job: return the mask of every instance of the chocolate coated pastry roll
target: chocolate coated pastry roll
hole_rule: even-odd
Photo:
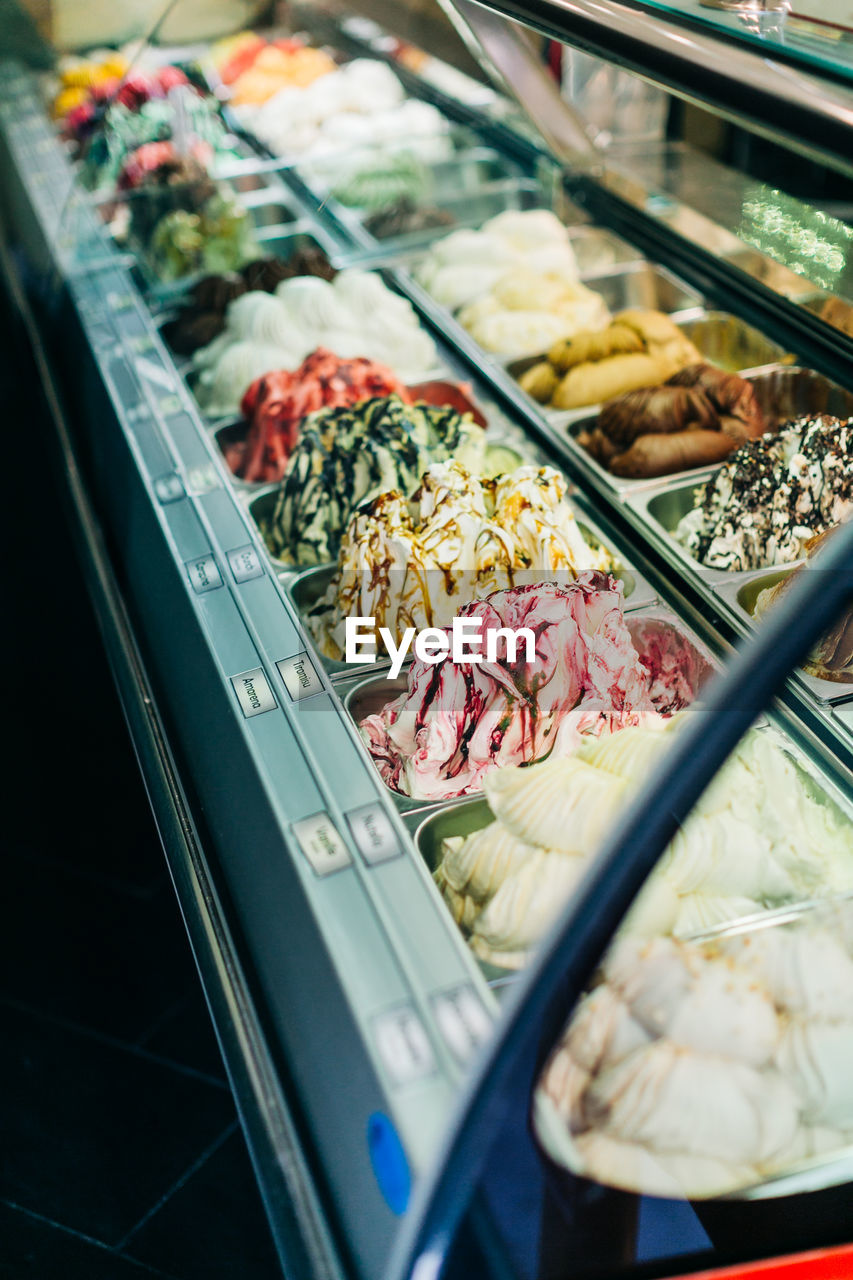
[[[717,426],[718,416],[708,398],[701,390],[666,383],[659,386],[647,387],[630,392],[603,405],[598,418],[598,428],[616,443],[626,446],[645,433],[667,434],[689,428],[712,429]]]
[[[581,431],[576,438],[579,445],[583,448],[604,468],[609,469],[611,459],[621,452],[621,446],[615,444],[597,427],[591,431]]]
[[[630,449],[613,457],[608,468],[615,475],[627,478],[647,478],[714,464],[723,461],[736,446],[732,438],[719,431],[703,429],[689,429],[670,433],[647,433],[635,440]]]
[[[745,439],[754,438],[764,433],[766,424],[752,384],[735,374],[729,373],[708,364],[690,365],[673,375],[669,380],[670,385],[696,387],[704,391],[723,420],[738,420],[743,425],[740,429],[732,422],[728,428],[721,425],[721,429],[730,429],[734,437],[741,442]]]

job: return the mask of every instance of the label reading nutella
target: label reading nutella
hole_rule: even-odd
[[[358,848],[367,863],[372,865],[386,861],[402,854],[402,850],[391,822],[380,803],[372,802],[348,813],[347,821]]]

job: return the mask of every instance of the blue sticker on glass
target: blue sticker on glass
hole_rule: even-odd
[[[411,1176],[405,1153],[393,1123],[384,1113],[376,1112],[368,1118],[367,1133],[368,1149],[372,1168],[382,1195],[392,1212],[398,1216],[404,1213],[408,1205],[411,1188]]]

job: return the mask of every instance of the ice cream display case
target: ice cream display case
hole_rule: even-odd
[[[178,50],[104,51],[60,64],[49,83],[7,60],[0,76],[4,277],[32,339],[57,424],[54,457],[286,1276],[299,1277],[670,1275],[846,1241],[853,1139],[853,1097],[844,1068],[852,1039],[853,676],[846,576],[851,495],[849,333],[844,331],[847,225],[669,143],[595,150],[582,121],[562,116],[528,46],[500,15],[459,1],[458,17],[491,73],[514,87],[544,131],[534,143],[497,92],[462,95],[398,64],[381,30],[310,13],[296,26]],[[612,50],[582,0],[571,0],[580,43],[636,68],[664,18],[632,5],[631,42]],[[792,120],[789,142],[803,150],[842,94],[837,78]],[[755,36],[699,22],[697,39],[750,58]],[[570,41],[575,27],[545,4],[509,15]],[[761,126],[784,77],[767,76],[754,117],[741,94],[725,110]],[[647,73],[679,93],[691,61],[650,64]],[[826,129],[814,154],[840,163],[837,133]],[[700,89],[716,109],[733,77],[722,75]]]

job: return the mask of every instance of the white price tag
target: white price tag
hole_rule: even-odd
[[[277,704],[263,669],[259,667],[230,678],[244,715],[247,719],[275,708]]]
[[[405,1085],[432,1074],[436,1068],[435,1057],[427,1034],[419,1017],[410,1005],[400,1006],[374,1018],[373,1023],[377,1048],[388,1075],[396,1085]]]
[[[293,833],[304,855],[318,876],[324,877],[350,866],[352,861],[349,851],[328,813],[320,812],[293,824]]]
[[[471,986],[466,984],[432,997],[432,1003],[437,1023],[444,1039],[454,1056],[463,1063],[469,1059],[481,1043],[488,1038],[492,1030],[492,1020]]]

